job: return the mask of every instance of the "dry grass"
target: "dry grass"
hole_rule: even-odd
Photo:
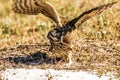
[[[13,63],[15,60],[12,61],[11,66],[8,66],[9,62],[4,63],[0,61],[0,69],[3,69],[7,67],[26,67],[26,69],[29,65],[29,68],[33,67],[44,68],[49,68],[51,67],[57,69],[71,69],[82,70],[80,69],[87,70],[97,70],[99,75],[101,75],[104,73],[111,72],[115,72],[115,75],[120,76],[120,67],[119,69],[120,63],[120,15],[120,2],[114,6],[110,9],[100,15],[93,18],[84,23],[79,29],[78,33],[80,40],[79,39],[76,46],[74,49],[73,61],[75,61],[75,62],[74,66],[67,67],[63,65],[52,65],[48,63],[50,63],[54,64],[54,61],[51,60],[53,59],[45,55],[44,54],[45,58],[42,58],[37,53],[37,56],[39,56],[41,61],[43,60],[42,65],[35,65],[27,63],[28,65],[26,65],[26,62],[24,59],[28,58],[28,63],[30,59],[31,61],[30,56],[34,57],[35,56],[31,54],[36,54],[37,52],[42,54],[47,53],[45,54],[49,55],[48,49],[49,47],[49,43],[46,37],[48,31],[55,26],[53,21],[47,18],[42,15],[39,15],[35,16],[35,15],[31,16],[16,14],[11,10],[11,1],[13,0],[1,0],[0,3],[0,8],[1,6],[0,13],[0,51],[0,57],[3,58],[14,57],[15,59],[19,59],[18,56],[20,57],[24,57],[22,62],[18,60],[17,66],[16,63]],[[70,3],[72,2],[69,1],[75,1],[73,0],[65,0],[65,2],[60,2],[60,0],[53,0],[55,1],[47,0],[49,1],[54,5],[62,18],[64,23],[76,17],[82,12],[89,9],[102,4],[114,1],[115,0],[76,0],[77,2]],[[22,47],[17,45],[21,45],[19,44],[23,44]],[[45,46],[40,46],[41,44],[43,45],[48,44]],[[24,44],[28,44],[27,46],[24,46]],[[29,44],[35,44],[34,46]],[[35,61],[40,59],[36,59],[35,57]]]

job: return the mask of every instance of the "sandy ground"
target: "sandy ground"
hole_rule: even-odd
[[[113,78],[115,77],[111,76],[113,75],[116,77],[120,77],[120,53],[120,42],[108,41],[109,42],[103,41],[81,41],[77,47],[77,48],[74,49],[75,53],[73,53],[72,60],[73,62],[70,66],[64,65],[68,63],[64,61],[62,57],[61,56],[60,61],[58,56],[56,56],[56,60],[49,56],[50,54],[48,53],[49,45],[48,46],[38,45],[40,44],[19,45],[12,48],[5,48],[0,50],[0,59],[1,57],[0,64],[0,71],[1,71],[0,75],[1,79],[0,80],[73,80],[71,79],[76,80],[118,80]],[[92,75],[93,71],[97,71],[93,74],[98,74],[96,75]],[[84,71],[90,71],[88,72],[82,72]],[[108,75],[107,76],[108,73],[112,73]],[[51,70],[51,68],[53,69],[55,70]]]
[[[48,69],[44,70],[40,69],[26,69],[23,68],[19,69],[6,69],[6,70],[1,72],[2,74],[2,80],[116,80],[118,79],[113,79],[113,77],[109,75],[108,77],[107,75],[105,76],[106,75],[101,76],[101,77],[95,74],[95,72],[90,73],[88,72],[80,71],[64,70],[60,70]]]

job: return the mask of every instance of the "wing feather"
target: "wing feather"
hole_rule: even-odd
[[[76,24],[76,25],[80,25],[87,20],[95,16],[100,14],[107,9],[111,7],[118,2],[114,2],[112,3],[105,4],[100,6],[87,11],[82,13],[78,18],[78,20]]]
[[[57,24],[61,24],[61,22],[57,12],[53,5],[48,2],[46,2],[43,0],[13,0],[12,10],[16,13],[28,15],[36,15],[40,13],[41,13],[50,18]]]
[[[102,13],[102,12],[111,7],[119,1],[115,1],[117,2],[114,2],[102,5],[89,10],[84,12],[81,14],[76,18],[75,18],[66,24],[69,25],[73,28],[70,29],[75,29],[75,28],[80,26],[82,23],[91,18]]]

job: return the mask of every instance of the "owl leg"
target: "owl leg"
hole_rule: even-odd
[[[68,51],[67,58],[67,63],[63,64],[64,65],[68,67],[71,67],[69,66],[73,64],[72,55],[72,51],[70,51],[72,50]]]
[[[68,57],[68,63],[65,65],[68,66],[68,67],[73,64],[74,61],[72,59],[73,53],[73,49],[72,48],[74,47],[71,43],[70,49],[71,48],[69,51],[68,52],[67,59]]]
[[[68,55],[68,59],[69,61],[68,65],[71,65],[73,63],[72,60],[72,51],[69,51]]]

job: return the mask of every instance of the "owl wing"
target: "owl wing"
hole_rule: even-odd
[[[101,13],[105,10],[111,7],[119,1],[116,1],[116,2],[105,4],[94,8],[90,10],[84,12],[76,18],[75,18],[66,24],[69,25],[73,28],[71,29],[75,29],[75,28],[80,26],[82,23],[91,18],[95,16],[100,14]]]
[[[15,13],[23,14],[30,15],[39,15],[37,14],[41,13],[48,17],[52,19],[56,24],[61,25],[61,22],[57,12],[53,5],[48,2],[47,2],[43,0],[13,0],[12,9]]]

